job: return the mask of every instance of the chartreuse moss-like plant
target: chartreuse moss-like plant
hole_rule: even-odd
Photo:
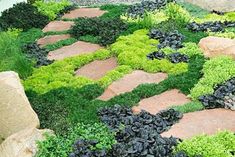
[[[218,84],[222,83],[235,76],[235,63],[233,59],[229,57],[225,56],[220,56],[209,60],[205,63],[202,71],[204,75],[191,91],[191,92],[190,96],[195,100],[197,100],[199,96],[201,96],[207,94],[211,94],[215,91],[214,90],[213,88]]]
[[[229,12],[227,13],[223,14],[225,15],[220,15],[213,13],[207,15],[202,18],[195,18],[195,21],[198,23],[202,23],[212,21],[222,21],[220,22],[228,21],[235,21],[235,12]]]
[[[174,64],[169,61],[165,59],[161,60],[148,60],[146,56],[148,54],[152,52],[157,50],[156,46],[159,42],[158,41],[153,39],[149,39],[149,36],[147,35],[148,31],[146,30],[139,30],[130,35],[126,36],[122,36],[118,38],[116,43],[112,44],[110,48],[111,52],[118,57],[118,61],[120,65],[126,65],[130,66],[134,69],[142,69],[146,71],[147,72],[152,72],[152,73],[161,71],[164,72],[172,74],[178,74],[184,72],[186,72],[188,67],[186,62],[184,63]]]
[[[226,28],[224,32],[208,32],[209,36],[213,36],[222,37],[226,38],[235,39],[235,28]]]
[[[45,2],[42,0],[37,0],[39,1],[35,1],[33,5],[37,7],[39,12],[48,17],[49,17],[50,20],[54,20],[57,16],[58,13],[65,8],[65,7],[70,5],[70,2],[67,0],[63,0],[59,2],[53,1]]]
[[[39,150],[36,155],[36,157],[65,157],[69,155],[73,150],[72,147],[75,142],[79,139],[90,140],[96,140],[97,142],[95,148],[90,148],[93,149],[99,149],[97,150],[106,149],[111,149],[112,145],[116,143],[115,137],[114,136],[105,125],[100,123],[88,124],[78,123],[68,134],[66,137],[62,136],[56,135],[58,136],[53,136],[47,135],[47,139],[45,141],[39,142],[38,143]]]
[[[97,82],[102,86],[105,87],[110,83],[115,80],[121,77],[125,74],[131,72],[132,69],[128,66],[125,65],[117,67],[117,68],[107,73],[104,78],[101,79],[97,81],[92,80],[85,77],[83,77],[75,76],[75,70],[80,68],[84,65],[89,63],[95,60],[103,60],[108,58],[112,56],[111,55],[110,51],[103,49],[102,49],[93,54],[83,55],[65,59],[61,61],[57,61],[54,63],[48,66],[40,67],[39,69],[35,69],[33,73],[24,83],[26,90],[32,90],[39,93],[44,93],[50,90],[62,87],[71,87],[78,88],[88,84],[91,84]]]
[[[185,151],[189,157],[194,157],[194,155],[200,155],[204,157],[232,157],[234,156],[235,144],[235,135],[233,132],[227,131],[221,131],[223,132],[218,132],[217,134],[209,136],[207,135],[201,135],[194,137],[191,139],[184,140],[184,141],[178,144],[175,150],[176,151]]]

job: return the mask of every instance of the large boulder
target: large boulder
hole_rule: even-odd
[[[8,71],[10,72],[4,72],[0,73],[0,127],[0,142],[5,139],[9,136],[26,128],[30,127],[34,128],[39,127],[39,120],[37,115],[33,110],[25,94],[24,89],[20,81],[18,74],[14,72]]]
[[[200,40],[199,45],[203,52],[206,57],[211,57],[209,58],[215,57],[221,55],[225,55],[233,57],[235,60],[235,40],[230,39],[226,38],[218,37],[209,36],[209,37],[204,38]]]
[[[0,146],[0,156],[3,157],[32,157],[36,154],[37,150],[37,146],[36,142],[39,141],[41,141],[45,139],[45,133],[50,134],[52,134],[52,131],[47,129],[43,130],[39,130],[35,128],[30,128],[22,130],[21,131],[14,134],[8,137]]]
[[[208,10],[212,11],[213,10],[225,12],[235,11],[235,4],[234,0],[183,0],[183,1],[194,4],[195,5],[200,6],[200,7],[205,9]]]

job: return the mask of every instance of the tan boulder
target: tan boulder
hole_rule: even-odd
[[[188,2],[195,5],[200,6],[200,7],[211,11],[213,10],[225,12],[235,11],[235,4],[234,0],[185,0],[183,1]]]
[[[32,157],[36,154],[37,150],[37,146],[36,142],[39,141],[41,141],[45,139],[45,133],[52,134],[52,131],[47,129],[43,130],[39,130],[35,128],[29,128],[27,129],[21,130],[21,131],[14,134],[8,137],[0,146],[0,156],[3,157]]]
[[[5,139],[9,136],[26,128],[31,127],[36,128],[34,127],[39,127],[39,120],[37,115],[31,107],[31,106],[25,94],[24,89],[20,81],[18,74],[14,72],[8,71],[10,72],[4,72],[0,73],[0,127],[0,144],[3,139]]]
[[[218,37],[209,36],[209,37],[204,38],[200,40],[199,45],[203,52],[206,57],[211,57],[209,58],[215,57],[220,55],[224,55],[233,57],[235,60],[235,40],[226,38]]]

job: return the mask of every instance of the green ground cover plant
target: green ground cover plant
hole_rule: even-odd
[[[233,59],[229,57],[224,56],[220,56],[209,60],[204,64],[202,72],[203,72],[203,76],[200,80],[191,91],[190,96],[195,100],[196,100],[201,96],[207,94],[211,94],[215,91],[214,90],[213,88],[218,84],[222,83],[235,76],[235,63]]]
[[[111,55],[110,51],[104,49],[102,50],[98,50],[96,53],[87,55],[82,55],[70,58],[65,59],[61,61],[57,61],[52,64],[48,66],[42,67],[38,69],[35,69],[33,75],[28,78],[24,83],[26,90],[30,90],[30,89],[38,93],[44,93],[50,91],[50,90],[62,87],[73,87],[78,88],[88,84],[92,84],[92,83],[96,82],[102,86],[102,87],[106,87],[115,80],[132,71],[130,67],[125,65],[119,66],[113,70],[109,72],[102,78],[100,80],[94,81],[85,77],[79,77],[74,76],[74,74],[75,70],[95,60],[103,60],[108,58],[112,56]]]
[[[29,31],[22,32],[19,34],[17,39],[19,40],[21,46],[23,46],[27,44],[29,44],[36,41],[38,39],[42,37],[43,35],[43,33],[41,29],[36,28],[32,28],[28,30]]]
[[[37,7],[38,11],[42,14],[46,16],[51,20],[54,20],[57,16],[58,13],[66,7],[70,5],[70,2],[67,0],[63,0],[59,2],[53,1],[45,2],[42,0],[38,0],[36,1],[35,1],[33,5],[36,7]]]
[[[4,32],[0,32],[0,59],[0,72],[5,71],[9,71],[9,70],[17,72],[19,74],[20,78],[24,79],[31,75],[32,71],[33,71],[32,67],[32,63],[26,58],[22,52],[19,41],[17,40],[17,36],[12,36],[14,35]]]
[[[78,40],[74,38],[70,38],[68,39],[62,40],[57,42],[53,44],[50,44],[43,47],[45,48],[49,51],[51,51],[61,48],[61,47],[70,45],[76,42]]]
[[[179,144],[176,148],[176,151],[184,151],[189,155],[187,156],[192,157],[197,154],[206,157],[216,157],[214,156],[223,157],[231,157],[235,156],[233,155],[235,148],[235,136],[233,132],[225,131],[221,131],[214,135],[209,136],[207,135],[201,135],[194,137],[191,139],[184,140],[184,141]]]
[[[15,4],[13,7],[6,10],[2,12],[2,14],[0,17],[0,30],[6,30],[9,28],[17,28],[21,29],[26,30],[33,28],[43,28],[49,21],[48,17],[44,15],[43,15],[37,11],[37,8],[30,4],[22,2],[22,3]]]
[[[61,136],[49,136],[46,141],[40,142],[38,144],[40,149],[39,150],[36,155],[36,157],[63,157],[68,156],[68,154],[72,152],[72,146],[76,140],[81,139],[90,140],[94,140],[98,142],[95,147],[90,149],[111,149],[111,146],[116,143],[114,136],[104,124],[98,123],[86,125],[79,123],[75,125],[73,130],[69,131],[69,135],[65,137]]]
[[[106,19],[119,18],[122,14],[126,12],[126,10],[128,7],[128,5],[121,4],[119,5],[108,4],[100,6],[100,9],[103,10],[108,11],[100,17],[103,19]]]
[[[194,102],[190,102],[183,105],[169,107],[171,108],[182,113],[187,113],[192,112],[199,111],[204,109],[204,106],[202,105],[203,104],[197,101],[192,101]]]

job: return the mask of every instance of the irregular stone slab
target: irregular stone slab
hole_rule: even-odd
[[[41,31],[45,32],[56,31],[65,31],[70,29],[74,23],[73,21],[53,21],[51,22],[45,26],[45,28]]]
[[[54,50],[55,51],[50,51],[48,55],[48,59],[53,60],[61,60],[68,57],[76,56],[76,55],[92,53],[102,48],[102,47],[97,44],[88,43],[88,42],[79,41],[71,45],[62,47],[62,48]]]
[[[114,96],[118,95],[122,93],[129,92],[131,91],[139,85],[141,84],[148,83],[158,83],[167,78],[167,74],[163,73],[158,73],[152,74],[139,70],[135,70],[137,71],[134,71],[130,74],[125,75],[124,77],[112,83],[98,99],[103,100],[108,100]]]
[[[114,57],[104,60],[100,60],[94,61],[84,66],[76,71],[76,75],[79,76],[83,76],[87,77],[91,79],[97,80],[103,77],[107,72],[112,70],[118,66],[116,58],[112,58]]]
[[[230,110],[222,109],[213,109],[209,110],[205,110],[191,113],[186,113],[180,121],[180,122],[172,126],[172,127],[169,131],[162,133],[162,136],[168,137],[172,136],[177,137],[184,139],[186,139],[192,137],[196,135],[202,134],[204,133],[210,135],[214,134],[219,130],[229,130],[235,132],[235,112]]]
[[[38,41],[37,39],[37,44],[41,45],[39,46],[42,47],[43,47],[49,44],[53,44],[61,40],[63,40],[67,39],[71,37],[70,34],[62,34],[60,35],[54,35],[46,36],[42,38],[41,37]]]
[[[172,106],[183,105],[189,102],[190,102],[190,98],[189,100],[186,95],[182,94],[179,90],[175,89],[173,89],[165,92],[159,95],[156,95],[152,97],[144,99],[140,101],[138,106],[133,107],[133,112],[137,113],[141,111],[142,110],[144,110],[152,114],[155,114],[162,110],[168,109],[168,108]]]
[[[32,157],[36,154],[37,150],[36,140],[37,141],[41,141],[45,139],[44,134],[47,133],[52,134],[52,131],[47,129],[41,130],[39,130],[35,128],[29,128],[27,129],[21,130],[21,131],[14,134],[7,138],[0,146],[0,156],[3,157]]]
[[[225,12],[235,11],[235,5],[234,0],[185,0],[183,1],[188,2],[201,7],[202,8],[212,11],[213,10]]]
[[[209,36],[211,37],[207,37],[200,40],[199,45],[200,47],[203,51],[205,56],[210,58],[215,57],[221,55],[225,55],[233,57],[235,60],[235,40],[230,39],[226,38],[219,37],[215,37]]]
[[[14,72],[10,71],[6,72],[4,72],[0,73],[0,127],[0,140],[5,139],[9,136],[23,129],[30,127],[39,127],[39,120],[37,115],[31,107],[31,106],[25,94],[24,89],[20,81],[18,74]]]
[[[73,19],[75,19],[81,17],[86,17],[90,18],[93,17],[97,17],[101,16],[105,13],[107,12],[102,10],[101,10],[98,8],[81,8],[73,10],[72,11],[64,15],[62,18]]]

